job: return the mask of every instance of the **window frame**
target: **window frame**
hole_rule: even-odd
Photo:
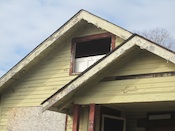
[[[126,131],[126,119],[125,118],[116,116],[103,114],[102,117],[102,121],[101,119],[102,123],[101,130],[104,131],[104,126],[105,122],[104,124],[104,119],[107,118],[115,120],[119,120],[123,122],[123,131]]]
[[[75,68],[75,57],[76,43],[85,42],[95,40],[107,38],[111,38],[111,50],[110,48],[111,52],[115,47],[115,37],[116,39],[115,35],[108,32],[107,33],[97,34],[87,36],[77,37],[72,39],[71,46],[71,57],[70,68],[69,75],[74,75],[79,74],[82,72],[77,72],[73,71],[75,70],[74,66]]]

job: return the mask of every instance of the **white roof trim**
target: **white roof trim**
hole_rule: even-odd
[[[105,30],[115,34],[119,34],[117,35],[121,37],[121,38],[126,39],[132,35],[131,33],[121,28],[98,17],[94,15],[89,13],[89,12],[82,10],[81,10],[66,23],[58,30],[54,33],[47,39],[43,42],[29,54],[15,66],[10,70],[3,76],[1,77],[0,82],[0,92],[2,89],[1,87],[12,78],[20,71],[21,71],[31,62],[45,50],[55,41],[66,32],[76,24],[82,20],[84,19],[85,20],[89,23],[91,23],[100,28],[105,29]]]
[[[168,61],[169,61],[175,64],[175,53],[171,51],[168,51],[168,49],[162,47],[162,46],[155,44],[152,42],[146,39],[142,38],[138,36],[135,36],[136,45],[137,45],[142,49],[144,49],[152,53],[165,59]]]
[[[144,49],[167,60],[170,61],[175,64],[175,54],[172,52],[150,41],[146,40],[146,39],[136,35],[132,35],[134,36],[130,37],[128,41],[127,41],[117,49],[108,56],[98,63],[97,64],[82,75],[78,77],[75,81],[73,81],[69,84],[62,90],[53,95],[49,98],[43,103],[43,111],[48,109],[53,105],[68,95],[79,87],[90,78],[96,74],[99,73],[100,70],[104,68],[111,63],[116,59],[122,55],[130,49],[135,46],[139,46],[142,49]]]

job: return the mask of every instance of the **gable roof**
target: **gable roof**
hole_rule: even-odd
[[[80,75],[55,93],[50,97],[43,102],[43,111],[48,109],[61,112],[65,112],[63,108],[70,104],[72,101],[71,97],[72,97],[80,90],[82,90],[85,85],[92,82],[95,78],[95,80],[100,80],[99,74],[104,74],[104,70],[105,70],[111,67],[109,66],[114,63],[120,64],[126,57],[127,55],[131,56],[135,54],[135,55],[142,50],[145,50],[175,64],[175,53],[147,39],[136,34],[134,34],[126,40],[113,51],[97,62],[86,70]]]
[[[1,93],[3,89],[7,87],[6,85],[14,81],[20,77],[31,65],[31,64],[37,62],[41,56],[42,58],[45,51],[49,50],[56,40],[59,40],[59,38],[76,25],[81,23],[82,19],[83,20],[96,26],[97,27],[117,35],[125,40],[132,35],[132,33],[126,30],[107,21],[88,12],[84,10],[81,10],[76,14],[62,26],[57,30],[50,36],[44,41],[39,45],[24,58],[11,69],[3,76],[1,77],[0,82],[0,91]]]

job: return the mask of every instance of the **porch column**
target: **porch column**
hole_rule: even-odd
[[[95,104],[90,104],[89,118],[89,122],[88,131],[95,131]]]
[[[73,107],[73,126],[72,131],[79,131],[79,124],[80,110],[80,106],[75,104]]]

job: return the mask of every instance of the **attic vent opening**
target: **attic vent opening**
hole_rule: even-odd
[[[115,36],[110,33],[102,33],[104,34],[100,34],[75,38],[72,40],[71,57],[71,65],[70,74],[74,73],[78,73],[82,72],[97,61],[103,57],[115,47]]]
[[[108,53],[110,51],[111,45],[111,38],[104,38],[102,39],[93,40],[89,41],[81,42],[77,42],[76,46],[75,57],[75,58],[79,58],[91,56],[103,55]]]

